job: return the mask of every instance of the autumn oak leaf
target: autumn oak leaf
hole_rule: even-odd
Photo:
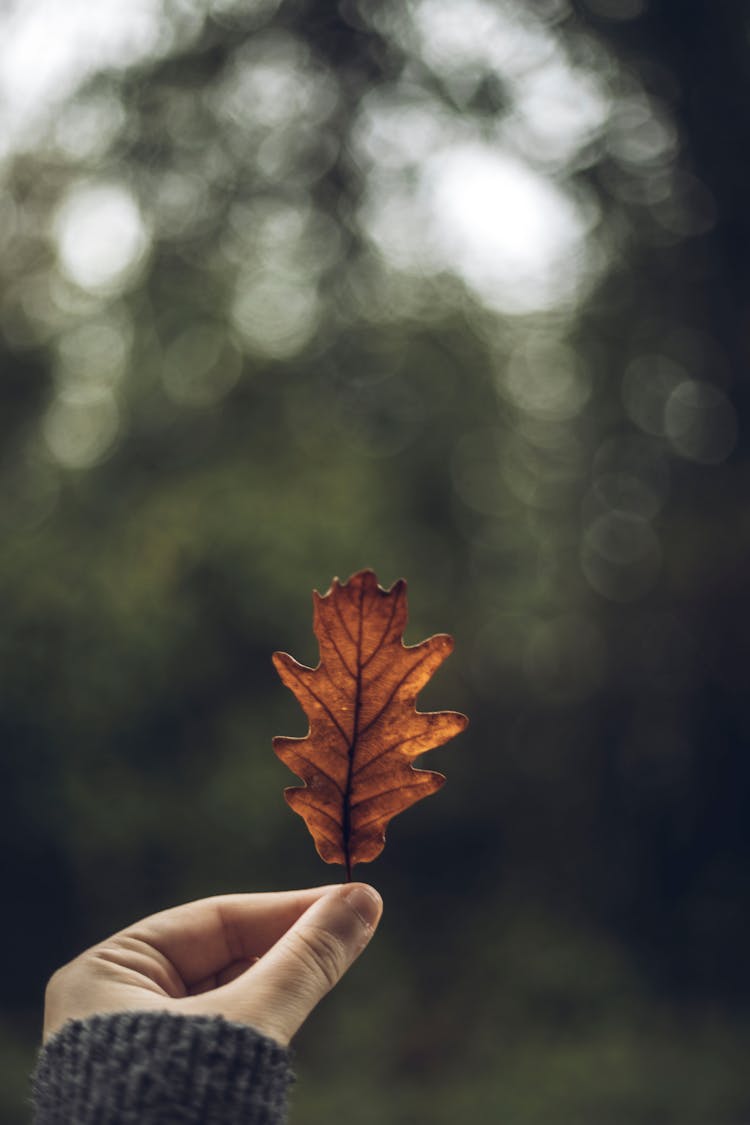
[[[374,572],[363,569],[343,584],[336,578],[325,595],[313,592],[313,629],[319,643],[320,659],[316,669],[306,667],[284,652],[274,653],[273,662],[284,684],[293,692],[309,718],[309,731],[304,738],[275,737],[272,744],[277,755],[305,784],[285,789],[284,797],[292,809],[304,818],[322,860],[344,865],[349,880],[355,864],[374,860],[384,848],[386,827],[394,816],[441,787],[446,778],[438,772],[415,769],[411,762],[423,753],[448,741],[466,727],[468,718],[457,712],[418,712],[415,705],[417,695],[453,649],[453,637],[442,633],[414,646],[405,646],[402,639],[407,620],[406,582],[400,579],[388,591],[379,586]]]

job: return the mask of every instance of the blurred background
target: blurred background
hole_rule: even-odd
[[[750,968],[748,964],[750,556],[747,369],[750,346],[750,21],[741,0],[339,0],[98,0],[5,0],[0,9],[0,489],[2,624],[0,631],[0,834],[5,861],[0,1036],[0,1119],[11,1125],[28,1120],[27,1091],[46,976],[80,949],[148,912],[198,896],[233,890],[282,889],[337,880],[281,797],[294,778],[271,753],[273,734],[304,735],[307,721],[270,666],[276,648],[315,664],[310,592],[369,565],[386,587],[402,575],[410,581],[410,644],[441,630],[456,635],[456,653],[421,697],[422,709],[458,708],[472,716],[469,732],[421,761],[447,774],[444,790],[393,822],[383,857],[358,873],[382,890],[387,910],[376,942],[297,1039],[296,1125],[508,1122],[514,1125],[735,1125],[750,1120]]]

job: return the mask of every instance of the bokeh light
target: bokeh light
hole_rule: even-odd
[[[737,424],[735,410],[722,391],[708,383],[690,379],[680,383],[672,390],[665,407],[665,432],[675,450],[686,458],[705,464],[717,464],[723,461],[731,454],[737,440]]]
[[[51,454],[62,465],[68,468],[81,469],[88,468],[100,462],[111,449],[119,428],[119,414],[115,398],[108,388],[99,386],[62,391],[50,408],[43,422],[43,433]]]
[[[138,204],[123,184],[87,184],[73,186],[55,215],[54,225],[61,265],[67,276],[83,289],[93,292],[102,291],[109,292],[121,290],[134,277],[136,269],[141,265],[149,240]]]

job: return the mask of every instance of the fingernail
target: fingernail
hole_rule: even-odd
[[[381,897],[372,887],[362,884],[346,884],[340,894],[357,914],[365,925],[372,929],[377,925],[382,913],[383,905]]]

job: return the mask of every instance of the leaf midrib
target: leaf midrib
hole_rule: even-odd
[[[365,588],[362,582],[359,591],[355,697],[351,741],[349,747],[346,785],[343,797],[342,832],[347,880],[351,881],[351,794],[353,781],[355,752],[359,737],[359,726],[361,707],[362,681],[363,672],[362,659],[363,609]]]

